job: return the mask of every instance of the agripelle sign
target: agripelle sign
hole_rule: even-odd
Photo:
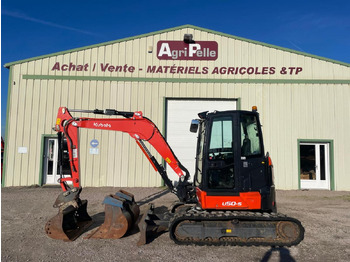
[[[303,67],[293,66],[284,66],[280,67],[272,66],[251,66],[247,65],[239,66],[215,66],[214,64],[210,66],[182,65],[175,63],[171,65],[151,65],[141,66],[126,64],[96,63],[87,63],[77,64],[72,62],[64,63],[56,62],[52,67],[51,71],[56,71],[69,72],[78,71],[105,73],[127,73],[136,74],[137,72],[141,72],[145,74],[166,74],[189,75],[273,75],[277,74],[284,75],[297,75],[303,71]],[[188,60],[200,60],[215,61],[218,57],[218,43],[215,41],[198,41],[187,43],[183,41],[157,41],[157,51],[156,55],[159,60],[169,60],[173,61]]]
[[[218,43],[215,41],[198,41],[191,43],[187,43],[183,41],[158,41],[157,46],[157,58],[161,60],[216,60],[218,57]]]

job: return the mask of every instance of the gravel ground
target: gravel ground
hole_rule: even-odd
[[[161,234],[146,245],[139,247],[135,246],[140,235],[135,231],[121,239],[111,240],[82,239],[86,235],[103,222],[103,214],[104,208],[101,203],[105,195],[116,192],[119,188],[84,188],[80,198],[89,200],[88,209],[89,214],[95,221],[92,227],[74,242],[66,242],[54,240],[47,237],[44,231],[45,222],[58,212],[52,206],[57,196],[62,191],[58,188],[3,188],[1,194],[1,261],[163,261],[292,261],[350,261],[350,192],[312,191],[277,191],[278,211],[300,220],[306,230],[304,241],[297,246],[289,248],[249,247],[224,246],[220,247],[212,246],[178,246],[170,240],[168,233]],[[136,201],[140,201],[145,198],[162,190],[158,188],[128,188],[127,190],[135,195]],[[168,206],[176,199],[174,195],[167,193],[152,201],[157,207]]]

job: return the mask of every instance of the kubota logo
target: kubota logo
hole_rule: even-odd
[[[98,127],[111,128],[111,124],[107,123],[100,123],[94,122],[93,126],[94,125],[96,127]]]
[[[222,206],[240,206],[238,207],[242,206],[242,202],[230,201],[225,201],[227,202],[222,202]]]

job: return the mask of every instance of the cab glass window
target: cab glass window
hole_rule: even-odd
[[[241,133],[241,156],[260,156],[262,153],[260,137],[259,132],[258,123],[256,117],[257,116],[247,114],[245,115],[241,115],[240,121]]]
[[[232,119],[229,117],[223,117],[216,119],[213,121],[210,139],[209,153],[210,151],[214,152],[218,152],[227,151],[227,150],[232,151],[232,138],[233,134],[232,129]]]
[[[235,185],[234,180],[234,172],[233,149],[233,126],[231,117],[219,117],[221,118],[214,119],[212,124],[209,147],[209,153],[208,186],[209,189],[219,190],[226,189],[233,189]]]
[[[202,181],[202,174],[203,156],[204,147],[205,133],[205,128],[204,123],[203,121],[200,125],[199,130],[199,137],[198,135],[199,142],[197,152],[196,174],[195,179],[196,177],[195,184],[197,187]]]

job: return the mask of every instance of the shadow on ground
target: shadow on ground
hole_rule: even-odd
[[[266,252],[264,256],[261,260],[261,262],[267,262],[269,261],[271,257],[274,252],[279,252],[280,260],[282,262],[295,262],[296,260],[291,256],[290,252],[287,248],[281,247],[277,248],[273,247],[271,249]]]

